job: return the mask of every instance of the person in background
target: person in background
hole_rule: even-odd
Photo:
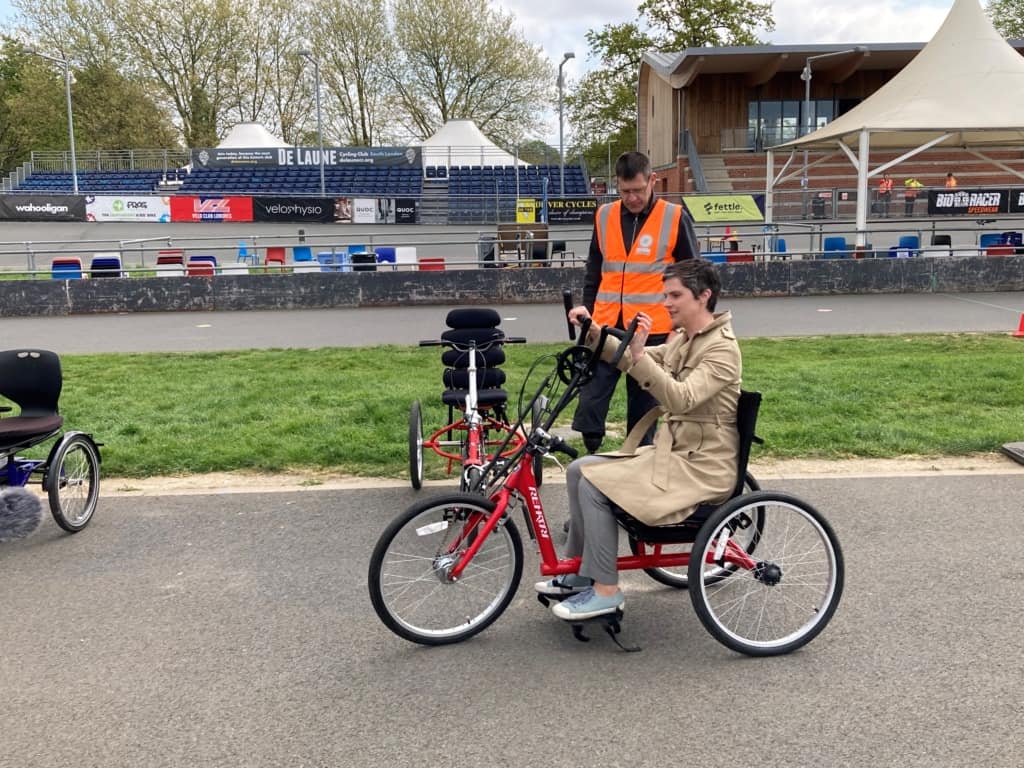
[[[914,177],[909,177],[904,182],[904,192],[905,216],[910,217],[914,216],[914,209],[919,192],[924,185]]]
[[[894,183],[887,173],[883,173],[882,177],[878,185],[878,196],[880,207],[880,212],[883,217],[888,217],[889,213],[893,190]]]
[[[951,171],[946,174],[945,184],[945,188],[950,189],[958,187],[957,180],[955,176]]]
[[[652,318],[647,344],[654,345],[664,344],[672,330],[672,321],[662,303],[662,272],[668,264],[699,257],[700,251],[691,216],[684,206],[667,202],[654,195],[656,177],[645,154],[631,150],[618,157],[615,169],[619,200],[600,207],[597,211],[584,278],[582,304],[570,310],[568,319],[577,324],[590,315],[596,324],[624,328],[642,311]],[[585,446],[591,454],[598,451],[604,438],[609,405],[622,372],[602,361],[581,393],[571,427],[582,434]],[[627,430],[631,429],[657,403],[652,395],[631,378],[627,380]],[[648,445],[654,437],[653,425],[641,442]]]

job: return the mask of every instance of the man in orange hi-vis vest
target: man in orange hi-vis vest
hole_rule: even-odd
[[[619,200],[602,206],[597,211],[584,279],[582,304],[569,311],[570,320],[577,323],[591,315],[596,323],[623,329],[641,310],[652,318],[651,333],[647,340],[647,346],[663,344],[673,330],[670,318],[663,304],[663,271],[669,263],[700,257],[700,252],[690,213],[682,206],[656,198],[654,194],[655,175],[646,156],[638,152],[626,152],[617,159],[616,172]],[[617,368],[600,361],[594,376],[582,390],[572,424],[573,429],[581,433],[588,451],[596,453],[603,440],[608,409],[621,373]],[[634,380],[627,377],[627,431],[631,429],[658,402]],[[653,442],[654,425],[644,438],[643,445]]]

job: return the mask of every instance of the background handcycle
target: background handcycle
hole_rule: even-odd
[[[423,410],[419,399],[411,403],[409,421],[409,469],[411,486],[418,491],[424,483],[424,451],[430,451],[446,461],[448,473],[458,466],[460,491],[478,491],[483,467],[487,464],[508,459],[526,443],[526,432],[511,425],[507,409],[508,392],[503,388],[507,377],[500,367],[505,361],[504,345],[525,343],[525,337],[507,337],[499,327],[501,317],[495,310],[487,308],[462,308],[451,310],[446,317],[447,330],[437,339],[420,341],[419,346],[439,346],[444,348],[441,361],[445,367],[441,378],[445,388],[440,397],[448,412],[447,423],[424,438],[423,430]],[[537,455],[534,468],[536,480],[540,485],[542,474],[542,456]],[[534,412],[530,425],[535,425],[540,413]]]
[[[451,644],[469,638],[492,624],[510,604],[521,579],[523,564],[522,540],[512,514],[518,508],[540,552],[540,573],[546,577],[577,572],[580,558],[558,558],[533,473],[534,458],[559,451],[575,459],[576,451],[551,431],[557,419],[591,376],[609,334],[622,336],[617,356],[624,352],[635,329],[635,322],[625,334],[604,328],[595,350],[578,343],[561,352],[523,413],[539,412],[539,421],[507,459],[485,463],[480,470],[479,493],[451,493],[419,501],[395,517],[381,535],[369,561],[368,586],[373,608],[385,626],[402,638],[425,645]],[[725,503],[703,505],[681,524],[649,527],[620,511],[617,520],[628,535],[631,553],[618,558],[619,571],[641,569],[660,582],[678,588],[688,588],[695,613],[712,636],[731,649],[752,656],[782,655],[804,646],[826,627],[838,606],[844,585],[844,562],[837,537],[824,516],[806,502],[790,494],[757,489],[746,468],[761,397],[759,393],[742,393],[737,422],[741,449],[734,493]],[[597,619],[615,640],[621,613]],[[506,438],[508,445],[523,426],[522,417]],[[582,640],[582,622],[575,622],[572,631]]]
[[[18,501],[6,504],[0,513],[0,537],[21,538],[38,528],[40,515],[38,502],[31,508],[25,504],[26,497],[7,493],[9,489],[23,488],[32,481],[38,481],[47,495],[52,516],[60,527],[72,533],[82,530],[90,521],[96,508],[99,492],[100,447],[89,434],[78,431],[63,431],[63,418],[57,410],[63,382],[59,356],[52,351],[32,349],[0,350],[0,396],[15,404],[19,411],[14,415],[14,407],[0,404],[0,493]],[[17,454],[56,437],[45,459],[21,457]]]

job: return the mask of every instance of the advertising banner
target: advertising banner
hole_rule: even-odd
[[[414,198],[397,198],[395,201],[395,222],[399,224],[414,224],[417,222],[418,200]]]
[[[536,212],[537,206],[535,198],[518,198],[516,205],[516,222],[521,224],[526,223],[534,223],[536,220]]]
[[[763,221],[764,217],[762,209],[753,195],[745,194],[733,194],[731,195],[706,195],[696,196],[684,195],[682,199],[696,223],[734,222],[749,221]]]
[[[548,224],[563,224],[592,223],[598,207],[598,202],[596,198],[553,198],[548,201]]]
[[[990,215],[1008,212],[1010,193],[1008,189],[981,189],[963,190],[954,189],[950,190],[928,190],[928,215]]]
[[[10,194],[0,196],[0,219],[23,221],[86,221],[86,205],[84,196],[60,195],[32,195]]]
[[[1024,212],[1024,191],[1015,189],[1010,191],[1009,208],[1009,213],[1020,213]]]
[[[281,148],[212,148],[192,150],[191,157],[194,166],[204,168],[258,166],[296,167],[320,167],[320,148],[285,147]],[[422,163],[421,147],[356,147],[328,148],[324,147],[324,167],[339,167],[360,165],[381,167],[402,166],[420,167]]]
[[[275,197],[253,198],[253,220],[261,222],[287,221],[292,222],[328,223],[334,221],[334,200],[330,198],[297,198]]]
[[[372,198],[354,198],[352,205],[352,223],[359,224],[372,224],[377,223],[377,211],[376,200]]]
[[[252,197],[196,196],[174,196],[170,201],[171,222],[205,222],[209,221],[228,222],[253,222],[253,201]]]
[[[87,221],[94,222],[154,222],[165,223],[170,221],[170,208],[169,197],[153,196],[86,196],[85,200]]]

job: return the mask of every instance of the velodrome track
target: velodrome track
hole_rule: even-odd
[[[297,490],[166,496],[105,495],[88,529],[69,537],[48,520],[32,539],[0,545],[0,693],[4,715],[3,764],[23,768],[252,766],[342,768],[469,766],[638,766],[764,764],[801,768],[882,766],[1018,768],[1023,763],[1024,659],[1018,640],[1024,633],[1021,505],[1024,472],[985,475],[968,471],[903,477],[772,479],[765,486],[798,494],[824,512],[836,528],[846,556],[846,590],[840,609],[823,635],[792,656],[754,661],[719,646],[701,627],[685,595],[627,573],[626,639],[643,647],[641,654],[621,654],[602,636],[582,645],[532,598],[538,560],[529,541],[522,584],[507,613],[477,638],[451,648],[421,649],[391,635],[374,616],[364,587],[370,550],[389,518],[421,496],[405,486],[354,490]],[[63,353],[414,342],[428,329],[440,329],[446,307],[389,309],[2,319],[6,344],[49,346]],[[1024,307],[1024,293],[730,300],[740,335],[1013,330]],[[565,338],[560,306],[505,306],[503,327],[537,341]],[[563,485],[551,481],[540,493],[556,529],[566,515]]]
[[[404,307],[281,311],[145,313],[54,317],[5,318],[0,322],[9,345],[50,348],[61,354],[208,351],[255,348],[358,346],[385,344],[409,345],[442,332],[448,306],[408,306]],[[1024,310],[1024,292],[929,294],[876,294],[868,295],[722,299],[718,308],[733,311],[735,328],[740,338],[798,336],[832,334],[877,334],[943,332],[1006,332],[1018,330]],[[520,305],[499,306],[504,331],[536,342],[568,340],[562,305]]]

